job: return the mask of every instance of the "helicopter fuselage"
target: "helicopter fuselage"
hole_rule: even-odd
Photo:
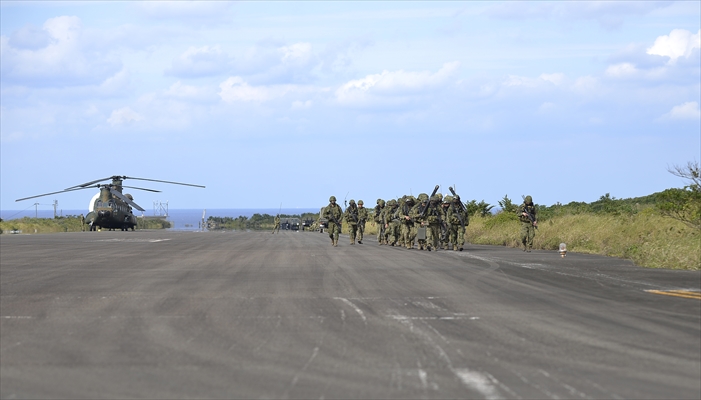
[[[124,231],[129,229],[134,230],[137,224],[136,218],[133,214],[131,206],[118,198],[111,195],[108,189],[101,189],[100,197],[95,200],[93,204],[92,209],[88,214],[86,218],[86,223],[90,226],[90,230],[105,229],[120,229]]]

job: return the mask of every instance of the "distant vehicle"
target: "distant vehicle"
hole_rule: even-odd
[[[300,219],[298,218],[288,218],[283,222],[281,222],[281,229],[285,230],[289,230],[298,231],[300,228]]]
[[[133,197],[129,194],[123,194],[123,188],[129,188],[153,192],[161,192],[157,190],[122,185],[123,180],[130,179],[190,186],[204,188],[204,186],[184,183],[143,178],[137,178],[125,176],[112,176],[71,187],[61,191],[32,196],[16,200],[20,201],[55,194],[93,188],[97,188],[101,191],[94,195],[89,204],[89,211],[84,221],[92,232],[102,228],[111,230],[118,229],[125,231],[129,229],[134,230],[138,222],[133,214],[132,207],[140,211],[146,211],[133,201]],[[112,180],[110,184],[101,184],[97,182]]]

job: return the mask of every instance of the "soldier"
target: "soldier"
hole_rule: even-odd
[[[80,214],[80,219],[81,227],[81,231],[85,231],[85,219],[83,215],[84,214]]]
[[[344,218],[348,224],[348,229],[350,237],[350,244],[354,246],[357,233],[358,225],[358,209],[353,199],[350,199],[349,205],[344,214]]]
[[[331,196],[329,199],[329,204],[324,210],[324,217],[328,219],[328,227],[327,229],[332,242],[332,246],[336,247],[338,244],[338,238],[341,231],[341,220],[343,213],[340,206],[336,202],[335,196]]]
[[[524,202],[519,209],[519,219],[521,222],[521,240],[524,246],[523,251],[530,252],[532,248],[535,231],[537,227],[537,210],[532,201],[532,197],[529,195],[525,197]]]
[[[374,222],[373,225],[377,225],[378,229],[377,236],[378,241],[378,245],[386,244],[386,235],[384,225],[382,218],[382,215],[384,211],[385,205],[385,201],[381,199],[377,199],[377,204],[374,209],[374,213],[373,218]]]
[[[387,206],[384,211],[383,216],[383,221],[385,228],[387,239],[386,239],[390,246],[395,246],[399,239],[399,231],[400,227],[399,214],[399,206],[396,200],[392,199],[387,202]]]
[[[459,196],[456,196],[451,199],[451,203],[446,216],[446,220],[449,225],[450,236],[454,251],[456,250],[463,251],[465,240],[465,227],[469,225],[469,216],[466,210],[462,204]],[[451,196],[446,196],[447,198]]]
[[[358,204],[358,244],[362,244],[362,241],[364,234],[365,225],[368,218],[368,210],[364,206],[363,200],[359,200],[357,204]]]
[[[272,232],[273,235],[276,231],[279,233],[280,225],[280,220],[279,215],[275,215],[277,216],[274,219],[274,226]]]
[[[444,250],[448,250],[449,246],[450,226],[447,218],[443,220],[442,232],[440,242],[440,244]],[[446,195],[444,199],[441,193],[437,193],[441,201],[443,215],[447,217],[448,210],[452,201],[452,196]]]
[[[440,198],[435,194],[429,201],[428,208],[426,212],[426,221],[428,225],[427,234],[427,248],[429,252],[433,249],[437,251],[439,246],[442,226],[445,216],[444,216]]]
[[[403,239],[403,243],[407,249],[412,249],[414,244],[414,221],[412,217],[412,211],[415,205],[415,198],[412,196],[408,196],[405,201],[401,208],[400,212],[401,220],[401,231],[400,233]]]
[[[428,196],[425,192],[418,195],[418,203],[412,208],[411,212],[411,216],[414,221],[417,234],[416,236],[418,244],[418,249],[423,250],[427,249],[426,219],[426,215],[421,215],[428,206]]]

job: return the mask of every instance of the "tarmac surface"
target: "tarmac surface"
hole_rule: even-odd
[[[586,399],[701,398],[701,272],[642,269],[622,259],[571,253],[564,258],[551,251],[524,252],[504,247],[467,245],[464,252],[445,251],[431,252],[378,246],[373,236],[352,247],[344,235],[336,249],[326,234],[310,232],[249,232],[108,231],[100,232],[0,236],[0,398],[29,398],[371,398]]]

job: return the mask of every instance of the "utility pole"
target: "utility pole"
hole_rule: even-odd
[[[35,207],[35,218],[39,219],[38,218],[38,207],[39,203],[34,203]]]
[[[54,208],[54,219],[58,218],[57,217],[57,210],[58,200],[54,200],[53,206]]]

